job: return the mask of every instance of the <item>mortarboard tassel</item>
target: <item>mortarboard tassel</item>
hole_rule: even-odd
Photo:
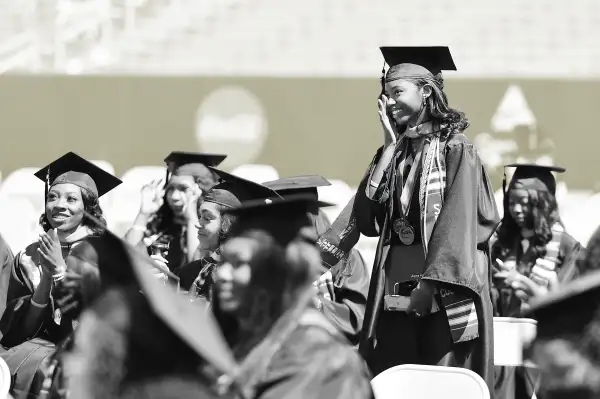
[[[507,180],[506,169],[504,166],[503,171],[503,180],[502,184],[503,196],[503,202],[504,210],[505,212],[508,208],[508,199],[506,194],[507,188]]]
[[[385,64],[386,66],[385,60],[384,62],[381,73],[382,73],[382,75],[380,79],[381,85],[381,92],[380,96],[384,94],[385,90]]]
[[[48,196],[49,192],[50,184],[50,167],[48,167],[46,175],[45,184],[45,200],[47,201]]]

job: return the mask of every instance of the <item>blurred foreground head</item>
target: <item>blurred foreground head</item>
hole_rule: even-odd
[[[544,372],[541,387],[543,397],[552,399],[573,398],[596,398],[600,396],[600,270],[595,270],[569,283],[553,293],[534,302],[531,311],[534,318],[538,320],[538,330],[536,339],[530,348],[526,350],[526,355]],[[583,262],[589,264],[598,264],[600,260],[600,240],[592,239],[589,243],[588,251]]]
[[[213,304],[215,312],[224,327],[226,318],[233,318],[237,327],[228,326],[224,328],[230,331],[236,330],[242,335],[230,340],[230,344],[238,343],[235,356],[242,356],[265,336],[275,321],[287,310],[297,305],[299,297],[310,288],[316,272],[320,268],[321,260],[316,244],[317,236],[308,212],[315,204],[314,198],[303,196],[292,198],[254,201],[244,203],[239,207],[226,211],[238,218],[223,248],[221,262],[215,269],[215,282]]]
[[[85,260],[75,266],[82,270],[92,267],[86,265],[93,253],[97,255],[100,276],[99,295],[88,307],[84,308],[75,337],[74,351],[65,360],[65,371],[73,397],[82,398],[128,398],[147,397],[148,392],[154,392],[150,397],[189,397],[185,392],[197,391],[194,397],[211,397],[209,386],[217,376],[230,373],[234,366],[233,358],[208,309],[196,302],[192,303],[177,292],[175,286],[165,285],[153,276],[154,264],[147,254],[130,246],[107,230],[103,247],[86,248]],[[110,264],[103,264],[103,258],[110,260]],[[168,387],[180,387],[171,392]]]

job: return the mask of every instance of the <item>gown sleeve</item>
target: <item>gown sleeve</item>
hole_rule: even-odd
[[[323,313],[326,317],[338,330],[344,334],[353,345],[358,344],[359,336],[362,327],[370,278],[366,264],[358,251],[354,249],[352,249],[348,258],[343,260],[332,269],[334,298],[323,302]]]
[[[426,270],[423,278],[439,282],[465,287],[479,296],[485,283],[489,278],[489,246],[489,241],[499,221],[498,212],[491,183],[473,144],[465,140],[453,139],[448,142],[446,158],[447,176],[447,186],[443,205],[431,236],[426,261]]]
[[[364,362],[354,350],[345,344],[332,340],[330,334],[318,328],[308,328],[293,334],[290,339],[274,358],[263,382],[257,390],[256,399],[343,399],[370,399],[374,398],[370,383],[370,376]]]
[[[54,321],[54,302],[51,296],[47,305],[40,316],[40,323],[35,331],[25,331],[25,321],[28,314],[32,309],[31,298],[38,283],[39,275],[35,272],[40,272],[35,265],[34,251],[36,246],[30,246],[23,252],[18,254],[15,258],[12,265],[8,287],[6,308],[0,320],[0,344],[5,347],[13,347],[33,338],[40,337],[55,343],[63,337],[70,331],[70,323],[64,323],[57,325]]]
[[[387,182],[390,176],[390,167],[386,170],[376,191],[373,196],[369,196],[368,193],[372,174],[383,152],[383,146],[377,152],[368,168],[364,177],[359,185],[355,199],[354,206],[354,212],[358,229],[360,233],[368,237],[376,237],[380,236],[384,221],[386,212],[386,204],[389,197],[389,191]]]
[[[7,242],[0,235],[0,268],[1,266],[0,275],[0,318],[2,315],[6,307],[8,288],[11,273],[14,261],[14,256]]]
[[[24,322],[31,308],[31,300],[34,290],[30,276],[26,271],[26,266],[22,265],[21,260],[28,255],[20,252],[14,260],[10,269],[10,273],[7,294],[6,308],[0,320],[0,344],[5,347],[13,347],[22,343],[34,337],[39,331],[31,332],[24,331]],[[44,310],[43,320],[51,316],[51,307],[49,304]]]
[[[584,257],[585,251],[580,243],[567,233],[565,233],[561,242],[560,255],[563,258],[558,272],[558,278],[559,282],[564,283],[568,282],[578,277],[583,272],[578,269],[578,260]]]

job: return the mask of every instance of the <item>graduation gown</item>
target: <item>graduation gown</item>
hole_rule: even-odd
[[[416,334],[417,344],[427,348],[429,343],[442,342],[447,347],[438,349],[439,354],[457,352],[452,366],[467,367],[478,373],[486,382],[491,391],[493,386],[493,319],[491,299],[489,240],[499,220],[493,189],[473,144],[461,133],[449,138],[443,150],[446,163],[446,186],[443,205],[430,238],[424,268],[423,277],[437,284],[438,288],[447,287],[468,297],[474,301],[478,320],[478,338],[455,345],[449,336],[450,332],[444,309],[428,318],[436,325],[422,328],[430,334]],[[364,236],[380,237],[372,272],[363,328],[359,349],[373,370],[380,371],[372,356],[377,347],[377,324],[383,310],[383,302],[386,280],[386,264],[390,249],[392,236],[390,205],[389,195],[371,199],[367,194],[371,174],[384,149],[380,147],[359,187],[355,198],[354,211],[358,228]],[[397,353],[413,349],[415,342],[396,340]],[[428,359],[427,364],[444,364],[445,356],[440,359]],[[403,267],[399,261],[390,267]],[[379,347],[378,352],[386,349]]]
[[[556,271],[558,275],[558,279],[561,284],[571,281],[580,274],[576,262],[582,255],[584,250],[579,242],[566,232],[562,232],[559,248],[558,259],[556,266]],[[535,265],[537,258],[530,247],[524,252],[520,243],[521,237],[516,234],[514,244],[512,248],[503,248],[499,241],[494,236],[491,241],[491,253],[492,261],[499,260],[504,261],[514,247],[516,249],[516,261],[518,264],[517,269],[522,273],[529,274]],[[520,312],[522,301],[514,295],[513,291],[510,287],[506,287],[502,281],[494,281],[493,291],[494,305],[494,315],[500,317],[521,317]]]
[[[522,367],[496,366],[495,371],[495,377],[494,398],[509,399],[531,398],[535,392],[540,372],[534,369]],[[566,283],[576,278],[579,274],[576,262],[584,251],[580,243],[567,233],[563,231],[560,241],[557,266],[557,272],[560,284]],[[515,296],[513,291],[510,287],[506,287],[502,282],[494,281],[493,292],[494,315],[500,317],[522,317],[520,312],[522,301]],[[494,235],[491,241],[491,248],[492,260],[500,259],[502,262],[511,253],[513,248],[517,249],[515,253],[519,271],[528,274],[534,266],[537,259],[529,247],[524,253],[520,241],[521,237],[517,234],[512,248],[503,248]]]
[[[353,345],[357,345],[359,340],[359,336],[362,329],[370,276],[365,262],[358,250],[352,249],[347,257],[345,257],[336,265],[330,271],[332,279],[328,281],[327,288],[330,294],[330,299],[322,302],[322,311],[325,316]]]
[[[6,309],[0,321],[0,344],[7,350],[0,355],[6,362],[13,377],[11,392],[15,399],[37,397],[45,384],[52,383],[54,391],[50,394],[49,398],[60,397],[58,393],[59,385],[58,381],[52,381],[55,377],[60,379],[62,369],[59,363],[61,355],[56,352],[56,345],[60,343],[62,348],[63,341],[72,335],[73,329],[72,320],[60,317],[60,325],[55,315],[56,307],[51,293],[49,302],[42,314],[40,323],[36,331],[29,335],[24,330],[24,322],[31,307],[31,298],[40,282],[42,275],[38,266],[40,262],[37,250],[38,246],[37,242],[29,245],[24,251],[17,254],[10,268]],[[68,247],[63,248],[63,257],[67,257],[73,248],[82,241],[93,237],[89,236],[71,243]]]
[[[24,321],[32,306],[30,301],[41,280],[40,260],[37,252],[38,242],[31,244],[23,251],[17,254],[11,266],[7,294],[6,308],[0,320],[0,345],[6,348],[11,348],[33,338],[40,338],[56,344],[71,333],[72,327],[71,322],[57,323],[55,315],[56,308],[51,294],[49,303],[44,310],[37,331],[30,335],[24,332]],[[63,248],[63,257],[66,258],[74,247],[85,239],[94,238],[89,236],[71,243],[69,247]]]
[[[176,274],[180,279],[180,288],[186,291],[190,290],[195,281],[197,285],[195,295],[202,296],[208,299],[210,298],[210,291],[213,285],[212,272],[217,262],[213,257],[208,256],[201,259],[186,264],[177,270]]]
[[[165,230],[158,232],[152,226],[152,222],[150,222],[146,228],[145,239],[159,233],[163,236],[158,239],[169,243],[168,253],[164,256],[167,261],[167,265],[170,271],[176,274],[180,268],[188,263],[187,236],[187,228],[180,224],[174,222]],[[152,255],[150,245],[147,249],[149,255]]]
[[[14,260],[14,256],[8,244],[0,234],[0,237],[0,306],[0,318],[2,315],[6,307],[8,288],[12,268]]]
[[[346,340],[323,316],[313,309],[307,309],[298,326],[287,338],[271,360],[263,376],[255,388],[253,399],[369,399],[374,398],[370,383],[370,375],[362,358],[348,345]]]

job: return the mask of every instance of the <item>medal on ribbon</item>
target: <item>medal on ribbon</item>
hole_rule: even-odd
[[[398,218],[393,223],[393,230],[398,236],[402,244],[407,245],[413,245],[415,238],[415,231],[413,227],[409,224],[407,220],[403,218]]]
[[[60,308],[58,308],[54,311],[53,318],[55,324],[60,325],[61,325],[62,315]]]

